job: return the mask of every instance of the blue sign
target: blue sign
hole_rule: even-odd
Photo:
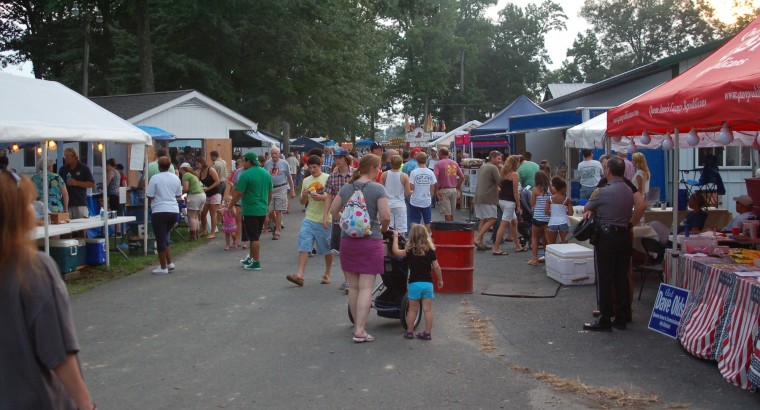
[[[682,315],[684,314],[689,294],[688,290],[661,283],[658,291],[657,296],[649,322],[648,328],[675,339],[676,338]]]

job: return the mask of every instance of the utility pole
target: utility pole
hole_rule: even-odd
[[[465,91],[464,68],[465,50],[461,48],[460,67],[460,83],[462,99],[461,118],[461,124],[464,124],[466,121],[466,115],[465,96],[464,91]]]

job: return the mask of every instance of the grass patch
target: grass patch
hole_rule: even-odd
[[[72,296],[83,293],[100,285],[106,283],[125,277],[142,270],[147,266],[157,266],[158,260],[158,254],[150,254],[146,256],[134,256],[127,253],[130,257],[126,260],[120,253],[112,251],[110,256],[111,270],[107,270],[105,265],[92,267],[88,266],[79,271],[80,274],[78,278],[66,281],[69,295]],[[189,236],[187,227],[181,227],[172,232],[172,255],[177,256],[207,243],[205,240],[191,241],[182,238],[177,232],[178,231],[187,239]]]

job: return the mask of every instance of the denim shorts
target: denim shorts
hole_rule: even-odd
[[[431,207],[418,207],[410,205],[408,209],[408,218],[411,223],[426,224],[430,224],[432,214]]]
[[[564,223],[563,224],[557,225],[549,225],[548,227],[548,231],[553,232],[568,232],[569,228],[568,224]]]
[[[430,299],[434,299],[433,284],[430,282],[413,282],[408,284],[407,291],[407,295],[408,299],[413,300]]]
[[[304,219],[298,235],[298,253],[309,253],[313,249],[313,245],[316,244],[317,255],[326,255],[331,253],[330,242],[332,230],[332,226],[328,225],[326,229],[321,222],[316,222]]]

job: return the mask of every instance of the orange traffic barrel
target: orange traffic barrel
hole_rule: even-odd
[[[432,236],[436,249],[436,256],[441,269],[444,286],[436,290],[441,293],[473,293],[474,247],[474,224],[469,222],[457,222],[439,221],[431,223]]]

